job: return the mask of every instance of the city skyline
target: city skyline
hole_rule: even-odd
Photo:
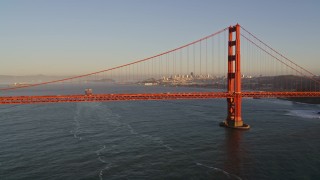
[[[317,43],[320,39],[317,35],[320,24],[315,21],[320,18],[319,7],[319,2],[315,1],[300,2],[296,1],[278,2],[274,1],[262,2],[247,1],[241,4],[240,2],[204,1],[200,3],[195,1],[163,1],[159,2],[141,1],[136,2],[124,1],[111,2],[99,1],[34,1],[30,2],[14,1],[0,2],[0,21],[2,25],[0,32],[2,39],[0,45],[0,56],[2,63],[0,70],[2,75],[33,75],[37,74],[54,75],[70,75],[81,74],[109,68],[144,58],[182,45],[226,27],[238,23],[254,33],[298,64],[315,73],[320,75],[317,47]]]

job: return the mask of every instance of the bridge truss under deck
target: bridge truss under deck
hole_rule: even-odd
[[[27,104],[50,103],[55,103],[78,102],[94,102],[117,101],[135,101],[139,100],[143,101],[152,100],[170,100],[204,99],[227,98],[232,98],[236,95],[226,92],[185,92],[180,92],[178,93],[161,93],[139,94],[103,94],[81,95],[56,95],[34,96],[4,96],[0,97],[0,104]],[[247,98],[267,98],[290,97],[320,97],[320,92],[242,92],[240,97]]]

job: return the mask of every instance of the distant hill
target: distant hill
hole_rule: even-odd
[[[116,81],[112,79],[100,79],[98,80],[90,80],[90,82],[100,82],[113,83]]]
[[[67,76],[55,76],[37,75],[19,76],[4,75],[0,75],[0,84],[6,84],[23,83],[36,83],[53,80],[64,78]]]

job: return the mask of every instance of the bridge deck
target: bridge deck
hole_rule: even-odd
[[[126,101],[149,100],[166,100],[189,99],[202,99],[225,98],[231,98],[235,95],[225,92],[187,92],[185,93],[181,92],[178,93],[165,93],[143,94],[104,94],[82,95],[56,95],[34,96],[8,96],[0,97],[0,104],[29,104],[44,103],[83,102],[113,101]],[[288,97],[320,97],[320,92],[242,92],[241,96],[245,98],[265,98]]]

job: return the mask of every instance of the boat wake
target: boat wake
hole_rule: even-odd
[[[101,106],[92,106],[90,107],[95,108],[94,113],[98,119],[108,123],[110,128],[114,132],[119,131],[117,132],[122,134],[126,132],[130,135],[132,135],[131,138],[140,138],[151,142],[157,144],[162,147],[170,151],[174,151],[172,147],[171,147],[162,140],[162,138],[153,136],[148,134],[140,133],[133,128],[130,124],[122,121],[120,115],[114,112],[110,109],[106,109],[106,107]],[[99,141],[94,142],[99,144],[98,150],[95,151],[97,158],[103,165],[99,172],[99,180],[103,180],[103,176],[107,173],[107,171],[116,166],[115,162],[111,162],[106,158],[105,154],[112,150],[117,145],[111,146],[107,145]],[[81,128],[79,119],[79,116],[82,116],[85,110],[84,108],[89,108],[87,107],[81,107],[85,105],[81,105],[76,107],[77,109],[74,118],[75,129],[73,131],[75,138],[81,138],[79,134],[81,133]],[[89,112],[92,113],[92,110]]]
[[[285,114],[289,116],[294,116],[299,117],[311,119],[320,119],[320,114],[318,114],[318,111],[314,110],[291,110],[287,113]]]
[[[116,127],[112,130],[115,131],[122,126],[124,125],[117,120],[121,117],[120,116],[116,114],[115,114],[109,109],[104,108],[106,107],[101,106],[101,103],[76,103],[76,108],[73,119],[74,129],[70,131],[72,132],[74,138],[80,140],[84,139],[79,135],[82,133],[84,127],[81,127],[81,119],[87,119],[86,123],[88,123],[88,119],[92,119],[91,116],[95,116],[97,120],[103,120],[103,121],[107,120],[108,124],[112,127]],[[94,143],[99,144],[99,149],[95,151],[97,158],[100,162],[104,164],[102,169],[99,170],[99,174],[98,175],[100,180],[103,180],[103,175],[105,171],[106,171],[112,167],[112,163],[108,162],[103,154],[106,149],[107,149],[106,145],[101,145],[102,144],[101,142],[97,140],[93,140]]]
[[[269,99],[259,99],[259,101],[264,102],[272,103],[275,104],[288,106],[292,106],[293,102],[285,100],[280,99],[276,99],[273,98]],[[256,103],[256,100],[254,99],[251,101],[254,103]]]
[[[73,116],[74,126],[75,126],[73,130],[71,130],[72,135],[73,133],[74,138],[79,139],[77,140],[81,140],[83,139],[79,136],[80,132],[80,121],[79,123],[81,109],[78,105],[78,103],[76,108],[74,118]]]
[[[107,122],[110,126],[112,131],[126,132],[132,135],[132,138],[140,138],[151,142],[157,144],[161,147],[165,148],[167,150],[172,152],[176,152],[187,155],[197,166],[201,166],[225,175],[229,179],[234,179],[241,180],[241,178],[233,174],[229,173],[222,169],[206,165],[198,162],[188,154],[180,150],[174,149],[164,142],[162,138],[153,136],[148,134],[140,133],[136,130],[128,123],[122,121],[121,116],[109,109],[102,107],[100,103],[96,104],[77,104],[73,119],[74,123],[74,129],[71,131],[74,137],[79,140],[82,140],[82,137],[80,135],[82,131],[82,128],[80,123],[83,116],[87,116],[88,114],[97,116],[97,119]],[[108,160],[105,155],[112,149],[117,146],[109,146],[99,141],[94,142],[99,144],[98,148],[95,152],[98,161],[102,163],[102,167],[99,171],[98,176],[100,180],[103,180],[103,176],[106,176],[106,173],[111,169],[117,166],[114,162]]]
[[[222,173],[228,177],[228,179],[232,178],[240,180],[242,180],[241,178],[233,174],[227,172],[219,168],[214,167],[205,165],[201,163],[197,162],[196,161],[196,165],[205,167],[221,173]]]
[[[106,147],[104,144],[103,147],[96,151],[96,155],[98,156],[98,160],[104,164],[106,164],[99,172],[99,179],[102,180],[103,180],[103,172],[106,171],[112,167],[112,163],[108,163],[107,161],[103,159],[105,157],[102,154],[102,153],[106,148]]]
[[[140,136],[145,139],[149,140],[162,146],[168,150],[171,151],[173,151],[173,147],[172,149],[169,145],[165,144],[163,140],[159,137],[154,137],[150,135],[145,134],[141,134]]]
[[[103,159],[101,158],[105,157],[101,155],[101,152],[105,150],[106,148],[106,147],[104,144],[103,147],[100,149],[96,151],[96,155],[97,155],[99,160],[104,163],[105,163],[107,162]]]
[[[107,164],[104,168],[100,170],[99,175],[99,179],[102,180],[103,180],[103,172],[111,168],[112,166],[111,162],[110,164]]]

